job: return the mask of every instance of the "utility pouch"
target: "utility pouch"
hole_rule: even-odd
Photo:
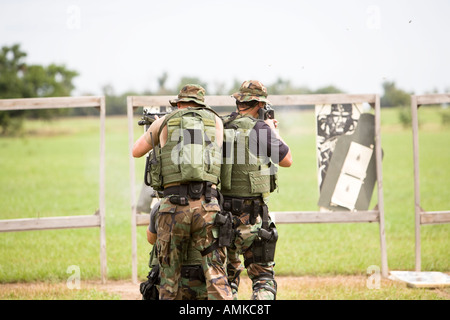
[[[243,199],[239,199],[233,198],[231,201],[231,213],[235,215],[239,215],[241,214],[244,207],[244,201]]]
[[[253,201],[252,202],[252,211],[250,212],[249,223],[253,225],[254,224],[256,223],[256,220],[259,215],[261,210],[260,202],[259,200],[255,200]]]
[[[270,176],[270,192],[271,192],[275,191],[278,187],[278,179],[276,174],[274,174]]]
[[[219,227],[219,232],[218,243],[219,247],[228,247],[231,245],[233,238],[234,232],[232,224],[232,216],[230,212],[218,212],[216,215],[214,222],[214,225]]]
[[[190,182],[189,184],[188,191],[189,197],[194,200],[196,200],[200,199],[204,192],[204,182]]]
[[[174,196],[170,196],[169,199],[170,202],[175,205],[185,206],[189,204],[188,199],[189,198],[177,195],[172,195]]]
[[[206,281],[202,266],[200,265],[183,265],[181,268],[181,275],[182,277],[190,280],[191,281],[200,280],[198,281],[204,282]]]

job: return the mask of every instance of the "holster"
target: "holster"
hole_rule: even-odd
[[[145,300],[159,300],[159,291],[157,287],[157,286],[160,282],[159,271],[159,264],[156,264],[151,270],[148,275],[147,278],[148,280],[140,284],[140,291],[142,295],[142,299]]]
[[[231,213],[229,212],[222,211],[217,213],[214,221],[214,225],[219,227],[219,231],[218,246],[221,247],[229,247],[232,243],[234,236],[233,221]]]
[[[269,223],[268,207],[264,204],[262,207],[262,224],[261,228],[257,232],[257,237],[252,244],[251,249],[253,257],[244,261],[244,264],[246,268],[252,263],[265,263],[274,261],[275,253],[276,243],[278,239],[278,233],[275,226],[274,222]]]

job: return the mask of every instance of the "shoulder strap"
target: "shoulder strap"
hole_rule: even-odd
[[[202,107],[191,107],[183,109],[178,109],[167,115],[165,117],[160,127],[158,133],[158,137],[161,133],[163,128],[171,118],[179,113],[183,113],[194,112],[197,110],[206,110],[211,112],[215,115],[220,118],[220,117],[212,108],[208,107],[200,106]]]

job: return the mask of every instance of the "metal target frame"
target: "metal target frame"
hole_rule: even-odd
[[[56,229],[77,228],[87,228],[96,227],[100,228],[100,263],[101,279],[102,283],[106,283],[107,277],[106,242],[105,215],[105,118],[106,114],[105,99],[103,96],[86,96],[84,97],[60,97],[38,98],[8,99],[0,99],[0,111],[15,110],[48,109],[75,108],[84,108],[91,107],[98,108],[100,112],[100,137],[99,192],[99,208],[93,215],[86,215],[66,216],[35,218],[13,219],[8,219],[0,220],[0,232],[7,232]]]
[[[370,104],[375,112],[375,143],[378,204],[371,210],[354,212],[344,211],[323,212],[319,211],[291,211],[269,212],[277,224],[326,223],[378,223],[381,258],[381,276],[388,278],[388,265],[385,235],[384,212],[383,182],[382,175],[382,158],[380,120],[380,99],[378,94],[314,94],[310,95],[270,95],[271,105],[294,106],[323,104],[366,103]],[[174,96],[127,96],[127,111],[129,135],[131,202],[132,256],[132,281],[137,284],[137,252],[136,229],[140,225],[149,225],[149,215],[136,213],[135,176],[135,164],[132,155],[132,148],[134,144],[133,132],[135,124],[133,118],[133,113],[136,108],[147,106],[169,106],[169,101]],[[205,96],[205,102],[213,107],[235,106],[235,100],[229,96]]]

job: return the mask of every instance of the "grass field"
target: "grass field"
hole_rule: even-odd
[[[99,155],[99,121],[95,118],[69,118],[49,122],[29,121],[24,136],[15,138],[0,137],[0,219],[93,214],[98,207]],[[380,265],[379,231],[378,224],[310,224],[278,225],[280,238],[277,245],[275,273],[279,276],[308,276],[321,277],[343,275],[364,276],[369,265]],[[69,276],[66,269],[73,264],[80,267],[82,281],[100,279],[99,246],[99,230],[95,228],[0,233],[0,283],[29,282],[43,281],[49,283],[65,282]],[[414,270],[414,207],[412,137],[411,129],[403,127],[399,120],[399,109],[382,109],[383,180],[387,250],[389,270]],[[131,279],[131,219],[127,121],[125,117],[108,117],[106,127],[106,219],[108,279]],[[277,113],[282,136],[291,147],[294,160],[292,168],[280,168],[280,190],[271,197],[270,209],[274,211],[295,210],[317,210],[318,191],[316,177],[314,116],[312,111]],[[450,168],[450,126],[441,123],[441,112],[450,113],[449,109],[422,107],[419,112],[420,122],[420,158],[422,207],[427,211],[448,210],[450,206]],[[450,272],[450,224],[422,226],[422,270]],[[148,253],[151,248],[145,237],[145,227],[138,227],[138,275],[143,280],[147,274]],[[145,159],[137,159],[136,164],[136,190],[140,190]],[[87,290],[79,294],[74,299],[109,298]],[[406,299],[436,299],[433,294],[411,293]],[[370,299],[383,299],[378,292],[362,297]],[[135,125],[135,140],[143,129]],[[289,297],[294,299],[302,297],[294,291]],[[345,293],[336,295],[343,299],[352,298]],[[9,298],[0,293],[0,300]],[[377,203],[375,194],[371,207]]]

